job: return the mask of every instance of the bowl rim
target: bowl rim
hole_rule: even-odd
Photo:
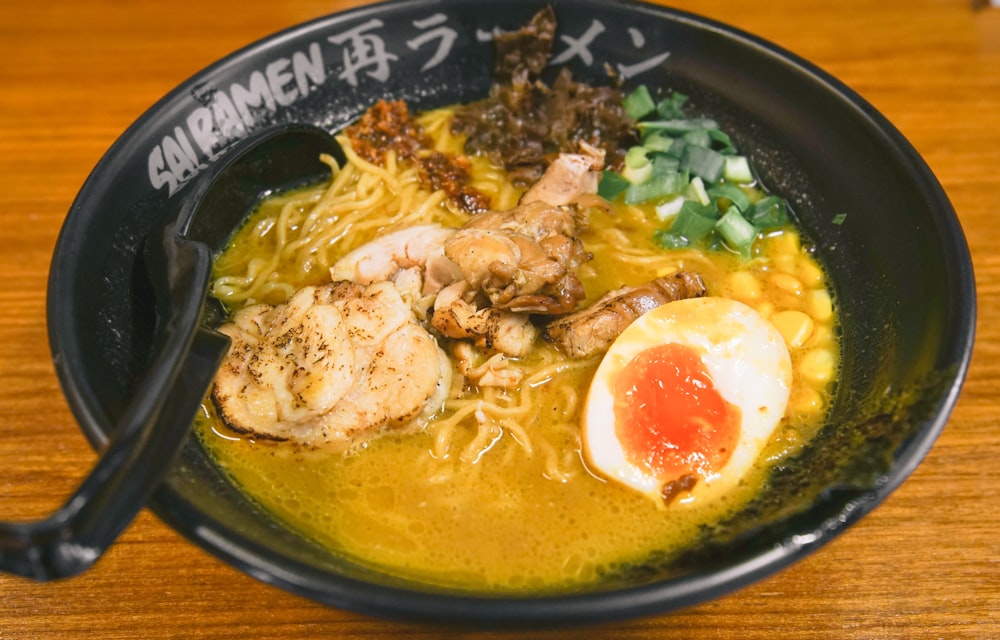
[[[617,4],[695,29],[708,30],[764,56],[773,57],[846,104],[890,145],[904,171],[920,184],[938,225],[945,230],[943,253],[950,261],[948,275],[960,302],[941,352],[952,366],[950,383],[934,409],[932,420],[896,453],[896,464],[877,487],[851,501],[838,519],[809,536],[803,536],[725,568],[696,571],[675,579],[632,588],[567,595],[547,595],[524,597],[452,595],[369,583],[325,573],[286,557],[280,557],[188,503],[167,486],[161,486],[148,506],[158,517],[189,540],[220,559],[259,580],[326,604],[382,617],[454,622],[492,626],[589,623],[660,613],[697,604],[739,589],[787,566],[824,545],[872,509],[901,484],[922,461],[942,431],[957,400],[972,357],[977,306],[971,256],[959,220],[942,186],[918,152],[883,115],[851,88],[817,66],[775,44],[730,25],[686,11],[629,0],[617,0]],[[80,250],[76,237],[87,224],[85,194],[100,187],[123,147],[180,94],[186,94],[202,79],[223,68],[238,66],[327,25],[385,12],[426,6],[429,0],[388,0],[311,19],[265,36],[221,58],[187,78],[138,117],[110,146],[86,179],[72,205],[57,241],[49,277],[47,312],[50,345],[61,387],[79,424],[95,450],[103,446],[108,437],[100,427],[104,413],[76,375],[81,363],[63,344],[72,319],[63,309],[66,300],[64,272]],[[554,0],[553,6],[593,3],[597,0]],[[433,3],[442,7],[461,4],[466,0],[446,0]]]

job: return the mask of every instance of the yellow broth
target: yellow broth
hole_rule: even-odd
[[[658,508],[650,499],[591,474],[582,457],[577,426],[587,387],[600,358],[563,366],[561,357],[544,342],[521,365],[528,369],[544,366],[514,389],[498,392],[456,388],[442,415],[419,433],[385,435],[345,454],[287,444],[257,440],[228,431],[206,402],[195,429],[212,458],[239,487],[286,525],[338,554],[393,574],[432,584],[492,593],[559,591],[599,583],[651,558],[670,559],[696,541],[700,526],[727,517],[765,488],[768,468],[799,450],[822,425],[838,366],[837,320],[824,273],[791,226],[758,240],[751,261],[726,252],[664,251],[653,244],[653,233],[664,225],[651,206],[614,205],[611,212],[593,211],[581,239],[594,258],[580,273],[590,301],[608,290],[685,269],[701,273],[710,294],[746,301],[779,328],[789,345],[794,373],[789,408],[751,474],[736,492],[720,501]],[[216,263],[216,277],[238,277],[274,243],[274,221],[290,206],[303,221],[322,195],[323,186],[307,192],[274,197],[263,205]],[[294,288],[322,281],[331,261],[379,231],[373,227],[330,244],[328,255],[275,266],[274,279]],[[289,294],[279,287],[249,300],[279,303]],[[494,412],[477,420],[474,403],[487,395]],[[500,208],[512,206],[518,194],[493,195]],[[441,209],[442,223],[460,224],[453,213]]]

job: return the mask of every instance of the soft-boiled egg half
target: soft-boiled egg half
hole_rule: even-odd
[[[785,412],[793,375],[789,351],[780,332],[747,304],[715,296],[669,302],[640,316],[614,341],[595,373],[587,398],[582,425],[584,452],[592,471],[649,496],[660,505],[690,504],[723,496],[737,486],[753,466]]]

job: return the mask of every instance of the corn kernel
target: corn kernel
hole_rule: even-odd
[[[793,413],[803,417],[818,414],[824,409],[824,403],[822,394],[816,389],[812,387],[799,387],[792,395],[789,401],[789,408]]]
[[[770,319],[773,314],[775,309],[773,303],[767,301],[763,301],[754,307],[757,312],[765,319]]]
[[[819,322],[825,322],[830,320],[833,314],[832,301],[828,292],[824,290],[814,290],[808,293],[806,301],[806,310],[813,319]]]
[[[760,299],[762,294],[761,286],[756,277],[751,273],[747,271],[736,271],[729,278],[728,284],[733,297],[744,302],[752,302]]]
[[[778,253],[772,256],[772,261],[777,270],[783,273],[790,274],[796,273],[797,262],[794,254],[788,253]]]
[[[770,248],[772,255],[779,253],[794,255],[798,253],[800,248],[799,238],[796,233],[786,232],[774,236]]]
[[[824,279],[824,273],[814,262],[808,259],[806,255],[801,255],[798,264],[798,270],[797,274],[799,278],[807,288],[816,288],[822,286]]]
[[[826,324],[817,323],[814,327],[813,333],[804,345],[809,348],[818,347],[828,347],[834,343],[834,336],[832,327]]]
[[[795,277],[785,273],[776,273],[771,276],[770,280],[773,285],[782,291],[797,296],[801,295],[803,290],[802,283]]]
[[[835,373],[836,363],[836,359],[831,350],[824,348],[815,348],[805,354],[799,363],[799,371],[802,377],[807,381],[813,384],[821,384],[830,381],[833,377]]]
[[[783,336],[787,345],[791,347],[801,347],[812,335],[815,325],[813,319],[808,315],[800,311],[792,310],[786,310],[777,313],[770,319]]]

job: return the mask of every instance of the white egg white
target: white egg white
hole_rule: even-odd
[[[614,387],[618,375],[629,361],[648,348],[671,343],[687,346],[698,354],[723,399],[737,406],[741,413],[739,443],[724,466],[705,476],[698,477],[694,487],[671,501],[670,506],[688,505],[721,498],[738,485],[751,469],[783,416],[788,401],[792,376],[791,360],[787,347],[779,331],[752,308],[740,302],[718,297],[703,297],[672,302],[661,306],[639,317],[621,334],[609,349],[596,372],[587,397],[582,426],[584,453],[591,468],[604,477],[619,482],[648,496],[662,506],[664,502],[661,496],[663,485],[677,478],[657,478],[652,472],[629,462],[616,434],[614,406]]]

